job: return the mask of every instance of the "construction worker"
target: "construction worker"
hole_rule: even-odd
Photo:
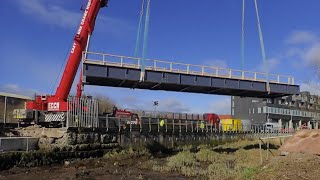
[[[200,129],[203,130],[205,127],[204,121],[201,121],[200,125]]]
[[[159,125],[160,123],[160,127],[163,127],[165,123],[165,120],[163,119],[161,119]]]

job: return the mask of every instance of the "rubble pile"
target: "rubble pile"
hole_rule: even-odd
[[[285,152],[307,153],[311,154],[320,155],[320,130],[318,129],[315,129],[311,130],[301,130],[296,133],[289,139],[280,147],[280,151]]]

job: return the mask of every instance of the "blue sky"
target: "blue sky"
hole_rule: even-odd
[[[1,66],[0,77],[0,91],[5,91],[30,95],[36,92],[49,94],[55,91],[54,83],[58,77],[60,69],[68,53],[82,14],[80,10],[82,0],[3,0],[0,9],[0,18],[2,25],[0,29],[1,36],[0,45],[0,60]],[[148,45],[147,57],[194,64],[218,65],[236,69],[241,69],[241,0],[203,0],[199,1],[163,0],[159,1],[151,0],[150,31]],[[271,72],[276,74],[293,75],[296,83],[301,85],[302,90],[309,90],[314,94],[318,93],[320,85],[317,77],[320,61],[320,24],[318,20],[320,2],[316,0],[303,1],[299,0],[258,0],[268,62]],[[127,108],[135,108],[152,109],[152,100],[159,100],[159,109],[166,111],[207,112],[230,113],[230,97],[224,96],[205,95],[167,92],[109,88],[110,87],[85,87],[85,92],[89,94],[103,94],[109,97],[120,106]],[[141,0],[111,0],[108,8],[101,9],[96,25],[91,44],[91,51],[132,56],[134,50]],[[249,70],[260,71],[264,70],[261,56],[258,32],[253,0],[247,0],[245,29],[246,33],[245,60],[245,69]]]

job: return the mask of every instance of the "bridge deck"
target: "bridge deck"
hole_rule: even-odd
[[[87,52],[87,58],[83,58],[83,80],[85,84],[92,85],[110,86],[117,87],[134,88],[154,90],[160,90],[184,92],[240,96],[247,97],[277,97],[286,95],[297,94],[300,92],[299,86],[294,84],[294,78],[290,76],[286,76],[271,74],[267,75],[266,73],[246,71],[215,67],[195,65],[147,59],[145,61],[145,82],[139,82],[140,78],[141,59],[137,58],[98,53]],[[266,86],[268,78],[270,85],[270,92],[268,93]]]

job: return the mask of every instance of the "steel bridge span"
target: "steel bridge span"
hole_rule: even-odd
[[[290,76],[263,73],[215,67],[170,62],[161,60],[157,60],[145,59],[145,80],[140,83],[141,63],[141,58],[123,56],[90,52],[84,52],[83,57],[83,83],[87,85],[93,85],[132,88],[155,90],[160,90],[182,92],[187,92],[209,94],[226,95],[250,97],[272,98],[289,95],[298,94],[300,91],[300,87],[294,83],[294,78]],[[269,82],[269,90],[267,85]]]

